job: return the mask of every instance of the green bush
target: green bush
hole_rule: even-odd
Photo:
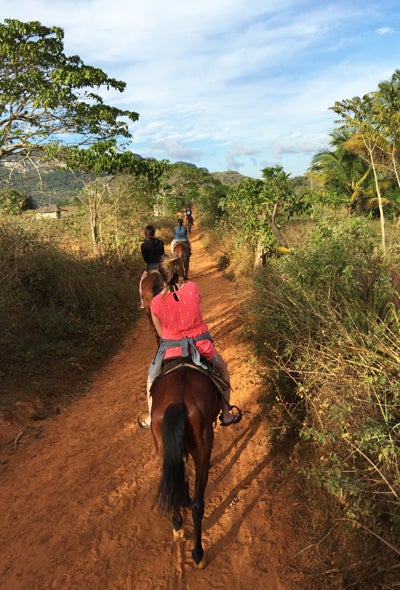
[[[27,394],[32,393],[32,386],[26,391],[26,383],[33,380],[38,383],[38,390],[44,389],[40,378],[48,379],[53,374],[56,381],[58,374],[64,379],[78,367],[89,367],[100,357],[105,354],[134,317],[139,295],[134,287],[141,268],[138,256],[132,258],[130,265],[112,263],[65,252],[52,242],[47,234],[44,240],[35,228],[30,229],[15,221],[8,220],[0,223],[0,271],[2,278],[0,285],[0,329],[2,336],[2,345],[0,349],[0,369],[2,376],[0,391],[4,405],[10,404],[9,394],[12,388],[15,402],[23,390]]]
[[[354,523],[382,543],[382,552],[376,553],[370,564],[383,560],[387,564],[395,562],[400,552],[397,533],[400,520],[400,402],[399,369],[400,352],[397,278],[398,258],[382,257],[373,234],[362,220],[344,221],[335,226],[319,225],[305,244],[290,256],[271,261],[257,276],[252,306],[253,330],[256,336],[258,354],[273,370],[275,389],[267,402],[269,411],[275,416],[277,432],[284,434],[295,429],[299,436],[296,448],[302,472],[314,486],[322,488],[342,509],[342,519]],[[391,582],[395,573],[388,570],[387,583]]]

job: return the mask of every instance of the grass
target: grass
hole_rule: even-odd
[[[96,259],[89,255],[90,247],[72,250],[66,247],[65,235],[75,240],[68,227],[58,222],[32,224],[17,218],[3,218],[0,222],[0,268],[2,279],[0,286],[0,330],[2,334],[2,345],[0,349],[0,411],[8,416],[26,399],[34,400],[37,407],[50,408],[67,402],[85,389],[90,375],[114,350],[138,315],[138,290],[133,286],[138,283],[144,265],[138,251],[126,255],[120,261],[114,255]]]
[[[257,275],[249,315],[259,362],[271,367],[275,386],[263,401],[273,424],[273,430],[278,438],[290,441],[291,464],[295,463],[308,491],[307,501],[314,505],[314,498],[324,498],[325,511],[318,530],[322,539],[322,527],[340,530],[340,534],[330,535],[318,545],[322,556],[331,553],[332,563],[346,585],[362,588],[388,588],[400,581],[400,572],[397,567],[400,551],[397,532],[400,521],[400,402],[398,382],[399,342],[399,261],[396,252],[383,258],[377,246],[377,234],[371,230],[371,224],[358,219],[318,223],[291,256],[271,260]],[[345,535],[354,538],[349,546]],[[320,579],[321,588],[326,587]]]

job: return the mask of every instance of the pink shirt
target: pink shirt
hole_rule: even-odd
[[[166,295],[162,293],[154,297],[151,303],[151,313],[158,318],[161,324],[162,330],[161,338],[166,339],[178,340],[187,337],[196,337],[208,331],[208,328],[202,317],[201,306],[201,298],[199,289],[196,283],[189,281],[182,284],[177,292],[173,293],[170,292]],[[215,347],[211,341],[207,340],[201,340],[196,342],[196,346],[202,356],[211,362],[216,354]],[[181,356],[181,347],[168,348],[164,358],[168,358]],[[178,301],[174,298],[174,294],[178,297]]]

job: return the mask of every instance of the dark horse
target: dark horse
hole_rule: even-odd
[[[189,268],[190,255],[191,255],[190,247],[187,241],[178,241],[174,246],[174,254],[179,258],[180,264],[180,275],[184,280],[188,280]]]
[[[152,328],[157,344],[159,344],[159,337],[155,329],[151,316],[151,312],[150,308],[153,297],[160,293],[164,289],[164,284],[161,275],[158,270],[152,270],[147,272],[147,276],[143,279],[141,287],[142,291],[143,304],[146,316]]]
[[[204,495],[207,483],[214,437],[213,425],[221,408],[220,396],[217,386],[208,375],[186,365],[170,372],[161,375],[154,381],[151,391],[152,398],[151,427],[154,443],[162,464],[162,470],[157,496],[160,508],[168,512],[172,512],[172,519],[174,539],[183,538],[183,518],[181,509],[191,507],[194,529],[194,543],[191,555],[196,564],[203,566],[202,523],[205,508]],[[190,496],[189,483],[187,478],[186,465],[189,455],[193,458],[195,469],[195,478],[192,501]]]
[[[188,229],[188,233],[191,233],[192,227],[194,224],[193,216],[191,214],[185,213],[185,225],[186,225]]]

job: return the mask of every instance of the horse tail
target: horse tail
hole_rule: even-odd
[[[189,268],[190,252],[190,247],[188,242],[184,242],[182,246],[182,276],[184,280],[188,279]]]
[[[179,263],[179,275],[183,278],[185,279],[185,274],[186,274],[185,270],[184,255],[184,251],[182,247],[182,252],[181,257],[180,255],[178,259]]]
[[[190,249],[189,244],[185,241],[183,241],[178,243],[175,247],[174,252],[178,258],[179,268],[179,274],[184,280],[188,280],[189,265],[190,253]]]
[[[160,509],[169,512],[176,510],[183,506],[187,497],[186,494],[187,487],[186,483],[185,452],[185,427],[187,416],[187,410],[185,404],[181,403],[179,404],[172,404],[168,406],[164,414],[161,433],[163,449],[163,459],[162,472],[157,494],[157,498]]]

